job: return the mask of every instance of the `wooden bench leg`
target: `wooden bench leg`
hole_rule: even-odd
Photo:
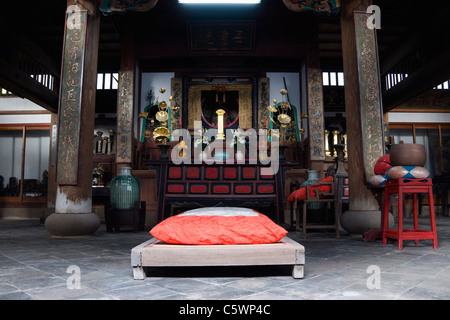
[[[133,266],[133,276],[135,280],[142,280],[146,278],[146,274],[144,268],[141,266]]]
[[[304,277],[304,265],[294,265],[293,268],[292,273],[292,277],[296,279],[300,279]]]

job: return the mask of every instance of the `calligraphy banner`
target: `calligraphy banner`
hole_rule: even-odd
[[[373,169],[377,160],[384,154],[383,125],[383,121],[382,104],[380,86],[378,57],[378,53],[375,28],[371,29],[367,26],[367,22],[372,13],[354,11],[356,48],[359,78],[360,99],[361,111],[363,152],[365,176],[367,181],[373,173]]]
[[[171,133],[175,130],[181,128],[182,116],[181,108],[182,104],[182,86],[183,78],[171,78],[171,93],[173,98],[170,107],[170,113],[171,121],[170,123],[171,125],[169,129]]]
[[[58,137],[57,166],[56,180],[59,185],[76,185],[78,180],[79,137],[83,74],[86,31],[87,15],[87,10],[81,10],[79,6],[74,5],[67,8],[66,15],[65,36],[64,40],[59,103]]]
[[[267,108],[270,104],[270,78],[258,78],[258,104],[259,108],[258,113],[258,128],[262,129],[266,129],[269,125],[269,112]]]
[[[134,78],[134,71],[120,71],[119,75],[117,109],[117,140],[116,163],[132,163],[133,126],[133,112]]]
[[[308,94],[308,121],[309,131],[310,153],[310,160],[320,161],[325,160],[325,155],[324,148],[325,144],[324,119],[322,77],[322,71],[319,69],[307,68]]]

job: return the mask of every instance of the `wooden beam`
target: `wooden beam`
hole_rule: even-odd
[[[450,78],[450,61],[448,58],[450,55],[450,48],[437,55],[437,57],[430,61],[393,87],[383,93],[383,106],[384,112],[387,112],[422,93],[447,80]]]
[[[50,90],[36,81],[27,74],[11,65],[5,60],[0,58],[0,86],[8,90],[21,97],[26,98],[41,106],[51,112],[56,113],[58,108],[58,93]],[[56,88],[59,86],[55,83]]]

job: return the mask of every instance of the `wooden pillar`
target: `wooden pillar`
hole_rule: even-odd
[[[133,158],[134,124],[134,96],[135,62],[135,48],[134,35],[128,27],[121,35],[122,39],[121,68],[119,72],[117,106],[117,148],[116,153],[117,173],[121,167],[127,166],[132,168]]]
[[[89,234],[97,230],[100,224],[100,220],[92,211],[92,150],[94,130],[95,106],[98,48],[100,17],[97,7],[88,1],[67,0],[66,23],[61,74],[60,95],[58,118],[58,137],[56,171],[56,181],[57,185],[55,205],[55,212],[46,219],[46,228],[51,234],[59,236],[76,236]]]
[[[351,233],[361,233],[370,228],[379,228],[381,219],[377,200],[373,194],[367,187],[367,182],[379,157],[383,155],[384,151],[382,123],[382,111],[379,78],[378,56],[375,30],[369,29],[366,22],[369,15],[365,13],[372,0],[348,0],[342,1],[341,16],[342,44],[345,87],[345,101],[348,142],[348,165],[350,196],[349,210],[342,215],[341,223],[344,228]]]
[[[315,15],[310,17],[312,19],[309,30],[308,37],[308,46],[306,54],[306,80],[307,84],[306,88],[307,94],[308,120],[309,155],[309,168],[313,170],[318,170],[320,175],[323,176],[323,163],[325,159],[324,122],[323,88],[322,73],[320,66],[320,62],[318,38],[318,25],[317,16]]]

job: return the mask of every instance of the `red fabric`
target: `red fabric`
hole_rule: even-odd
[[[388,169],[392,167],[390,163],[390,155],[388,154],[379,158],[376,163],[374,167],[374,171],[375,175],[385,175],[387,170]]]
[[[161,241],[172,244],[213,245],[246,244],[255,244],[272,243],[277,242],[283,238],[287,233],[285,229],[275,223],[266,216],[252,209],[227,207],[219,209],[215,207],[190,210],[178,215],[167,218],[155,226],[150,232],[152,236]],[[202,210],[201,214],[197,215],[185,215],[196,210]],[[217,210],[221,211],[223,209],[227,209],[224,214],[217,214]]]
[[[298,189],[291,193],[291,194],[288,198],[288,202],[302,201],[306,199],[306,186],[305,186]],[[310,188],[310,197],[315,197],[315,194],[314,189],[318,189],[321,192],[330,192],[331,190],[331,186],[329,185],[321,185],[323,186],[313,187],[315,188]],[[334,181],[332,175],[317,181],[316,183],[325,182],[330,182]]]

